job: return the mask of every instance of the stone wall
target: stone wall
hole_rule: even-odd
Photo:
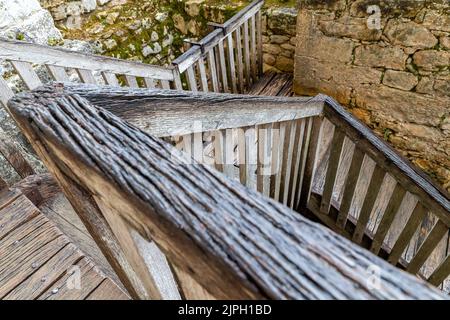
[[[297,23],[297,37],[294,90],[299,95],[314,95],[320,92],[330,95],[346,106],[357,116],[446,188],[450,191],[450,2],[446,0],[401,0],[397,1],[361,0],[333,0],[329,1],[301,0]]]

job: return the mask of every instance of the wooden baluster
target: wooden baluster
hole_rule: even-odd
[[[197,63],[198,63],[198,68],[200,75],[201,84],[201,88],[203,92],[207,92],[209,91],[208,86],[208,81],[206,72],[205,65],[203,57],[200,57]]]
[[[136,77],[129,75],[125,75],[125,79],[128,87],[134,88],[138,88],[139,87]]]
[[[212,85],[212,88],[214,92],[219,92],[218,74],[217,70],[216,65],[214,50],[212,48],[207,54],[208,64],[210,72]]]
[[[239,93],[244,93],[245,91],[244,78],[244,72],[242,46],[241,27],[238,27],[235,32],[236,45],[237,55],[237,68],[239,84]]]
[[[177,66],[176,65],[173,69],[174,86],[176,90],[183,90],[183,85],[181,79],[180,73]]]
[[[119,82],[115,74],[108,72],[101,72],[102,76],[106,83],[106,84],[114,86],[120,86]]]
[[[252,79],[253,83],[256,83],[258,76],[257,67],[258,69],[258,61],[256,43],[256,26],[255,15],[253,15],[250,20],[250,39],[251,43],[250,48],[251,68]]]
[[[450,255],[447,255],[445,259],[443,261],[435,270],[427,280],[429,282],[433,285],[438,286],[449,276],[450,272]]]
[[[243,24],[243,32],[244,52],[245,69],[246,83],[246,91],[248,91],[251,87],[251,80],[250,53],[250,48],[249,29],[248,20],[246,20]]]
[[[91,70],[83,69],[76,69],[81,81],[84,83],[92,84],[96,84],[97,83],[95,79]]]
[[[219,56],[220,67],[222,79],[222,84],[223,92],[225,93],[229,93],[227,74],[226,61],[224,50],[224,46],[223,41],[222,39],[218,44]]]
[[[5,108],[7,104],[7,103],[14,95],[13,91],[10,88],[7,83],[1,75],[0,77],[0,101]]]
[[[295,132],[295,138],[293,144],[293,162],[292,167],[293,165],[292,178],[289,183],[287,204],[292,210],[294,207],[295,197],[297,190],[297,184],[300,177],[301,154],[302,154],[303,143],[305,131],[305,127],[306,119],[298,119]]]
[[[320,208],[321,213],[325,214],[329,213],[330,206],[333,194],[335,183],[343,146],[345,135],[342,131],[335,127],[335,128],[331,145],[331,149],[326,173],[325,182]]]
[[[11,61],[11,63],[16,71],[20,77],[24,82],[27,89],[32,90],[42,85],[42,83],[35,71],[34,71],[31,63],[20,61]]]
[[[277,189],[277,179],[278,173],[280,169],[280,164],[279,160],[280,156],[281,138],[280,131],[281,133],[280,126],[280,122],[275,122],[272,124],[271,135],[271,162],[270,183],[270,187],[269,196],[275,200]]]
[[[337,228],[345,229],[345,227],[352,202],[360,173],[364,158],[364,153],[360,149],[355,146],[354,149],[351,164],[347,176],[344,189],[344,192],[338,215],[336,222]]]
[[[224,144],[223,142],[224,162],[224,169],[223,171],[225,175],[231,179],[234,179],[234,145],[235,147],[233,136],[233,130],[231,129],[225,129],[227,130],[223,130]]]
[[[283,140],[283,149],[281,153],[281,163],[280,182],[279,201],[286,205],[287,201],[288,187],[291,173],[292,157],[292,146],[294,138],[292,132],[295,132],[295,127],[296,123],[292,121],[287,121],[280,124],[284,135]]]
[[[166,90],[170,90],[171,89],[170,84],[171,83],[167,80],[161,80],[161,84],[162,88]]]
[[[439,242],[440,242],[444,235],[448,233],[448,227],[439,219],[430,232],[425,240],[420,247],[416,254],[410,262],[406,269],[409,272],[415,274],[418,272]]]
[[[267,186],[267,180],[266,178],[271,158],[267,159],[267,157],[269,150],[268,137],[270,124],[265,124],[256,126],[257,142],[257,191],[267,195],[269,191],[269,186]]]
[[[191,140],[193,145],[192,144],[193,158],[199,163],[204,163],[203,150],[203,135],[201,132],[197,132],[192,134]]]
[[[301,194],[303,191],[304,182],[303,184],[305,170],[306,168],[308,153],[311,136],[313,125],[314,118],[310,116],[310,118],[303,120],[306,121],[305,126],[302,145],[301,152],[299,156],[300,158],[300,162],[298,172],[298,176],[296,186],[296,191],[294,196],[293,209],[297,210],[300,204]]]
[[[396,265],[407,246],[410,242],[420,224],[425,217],[428,210],[418,201],[412,213],[403,229],[395,243],[391,251],[387,260],[392,264]]]
[[[238,146],[239,176],[241,184],[246,185],[247,175],[247,151],[246,134],[247,129],[248,131],[248,126],[243,128],[238,128]]]
[[[193,156],[193,152],[192,145],[193,147],[192,140],[192,136],[191,134],[187,134],[182,136],[183,140],[183,149],[182,149],[185,154],[187,160],[188,158],[189,162],[192,158]]]
[[[374,205],[376,200],[381,186],[385,175],[385,171],[380,167],[376,165],[372,174],[371,180],[366,193],[364,201],[358,219],[352,238],[353,241],[360,244],[362,239]]]
[[[154,79],[146,77],[144,79],[145,86],[148,88],[149,88],[153,89],[156,88],[156,84],[154,80]]]
[[[386,235],[391,225],[394,220],[395,216],[399,209],[406,192],[399,184],[397,184],[392,194],[386,209],[374,235],[372,244],[370,249],[374,254],[378,254],[382,245]]]
[[[218,130],[214,132],[214,148],[215,166],[218,171],[223,172],[224,170],[224,141],[223,132],[222,130]]]
[[[257,56],[258,60],[258,65],[259,77],[262,76],[263,72],[263,59],[262,40],[262,15],[261,11],[258,11],[257,16],[257,38],[258,52]]]
[[[257,176],[256,176],[258,156],[257,143],[257,136],[256,127],[252,126],[246,133],[247,137],[246,138],[248,142],[247,145],[247,151],[248,153],[247,158],[248,162],[247,171],[247,182],[246,186],[251,189],[256,191],[257,187]]]
[[[197,80],[196,82],[195,72],[193,66],[189,66],[187,70],[187,74],[188,84],[189,90],[193,92],[197,92],[198,91]]]
[[[0,155],[4,157],[5,160],[13,167],[16,172],[22,179],[34,174],[34,170],[28,162],[23,156],[22,154],[14,144],[13,141],[4,140],[0,141]],[[3,129],[0,128],[0,136],[6,136],[6,133],[3,132]]]
[[[231,81],[232,91],[233,93],[237,93],[237,82],[236,73],[235,56],[232,33],[227,36],[228,51],[229,63],[230,67]]]
[[[70,81],[70,79],[66,72],[64,67],[52,65],[46,65],[46,67],[52,77],[55,81],[59,81],[66,82]]]

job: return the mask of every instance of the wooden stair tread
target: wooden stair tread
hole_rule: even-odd
[[[111,299],[128,299],[128,295],[93,264],[93,262],[82,253],[33,203],[17,190],[3,190],[0,196],[0,298],[9,300],[16,299],[85,299],[95,291],[94,297],[107,297]],[[81,273],[81,288],[69,289],[67,280],[74,266],[80,267]],[[109,285],[101,288],[109,289],[109,293],[102,293],[98,286],[106,280],[110,280]],[[111,290],[112,285],[115,289]]]

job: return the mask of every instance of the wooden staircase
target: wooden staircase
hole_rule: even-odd
[[[10,61],[30,92],[15,96],[0,77],[0,98],[57,182],[87,230],[82,239],[89,233],[132,298],[146,299],[193,298],[357,299],[444,298],[423,280],[448,292],[450,267],[449,243],[450,203],[448,195],[328,96],[293,97],[292,76],[262,73],[260,11],[263,1],[256,1],[192,47],[168,69],[103,57],[82,55],[20,42],[0,41],[0,56]],[[44,86],[35,69],[35,64],[45,65],[54,80],[65,81],[73,68],[83,83],[57,83]],[[399,270],[404,270],[418,277],[413,277]]]

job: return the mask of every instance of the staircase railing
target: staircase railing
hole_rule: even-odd
[[[9,103],[11,113],[46,165],[62,186],[66,195],[133,296],[137,298],[164,298],[168,296],[167,290],[178,290],[167,285],[176,279],[184,297],[245,298],[302,299],[440,299],[445,297],[423,281],[405,273],[319,224],[313,223],[287,207],[224,176],[216,170],[192,161],[168,143],[138,129],[119,117],[88,101],[92,98],[98,106],[103,102],[121,111],[150,109],[139,124],[151,131],[146,122],[151,120],[150,114],[155,103],[166,101],[165,108],[172,109],[172,101],[183,99],[183,93],[131,89],[127,92],[115,87],[91,88],[86,93],[87,100],[60,86],[43,88],[16,96]],[[250,112],[263,109],[266,119],[257,120],[257,126],[263,123],[279,123],[281,128],[288,120],[284,136],[289,138],[288,129],[304,116],[318,118],[322,108],[329,104],[327,100],[282,100],[242,96],[184,93],[185,104],[196,102],[202,105],[200,113],[225,103]],[[160,258],[148,254],[153,240],[173,266],[169,268]],[[256,140],[250,140],[248,146],[261,145],[260,137]],[[170,278],[165,270],[174,270],[177,276]],[[271,116],[285,114],[281,123]],[[307,149],[308,155],[315,147],[314,139]],[[221,128],[233,125],[230,121],[223,124]],[[200,109],[190,106],[192,114]],[[204,120],[214,123],[214,119]]]
[[[447,193],[432,182],[408,161],[403,158],[370,130],[326,95],[313,98],[293,98],[204,94],[196,96],[177,92],[159,94],[121,88],[104,90],[89,86],[75,86],[67,89],[82,95],[97,106],[103,107],[150,134],[166,139],[197,161],[212,166],[227,176],[308,216],[325,224],[333,230],[400,268],[424,278],[449,292],[450,259],[449,238],[450,201]]]
[[[84,54],[54,47],[45,46],[18,41],[0,39],[0,59],[10,63],[23,82],[24,89],[32,90],[51,80],[66,82],[73,81],[92,84],[123,85],[130,87],[138,87],[202,91],[227,92],[244,92],[255,82],[262,73],[262,50],[261,9],[263,5],[263,0],[256,0],[223,24],[213,24],[216,29],[175,60],[172,66],[165,67],[95,55]],[[14,94],[4,79],[0,75],[0,102],[4,105]],[[44,79],[48,76],[52,79]]]

